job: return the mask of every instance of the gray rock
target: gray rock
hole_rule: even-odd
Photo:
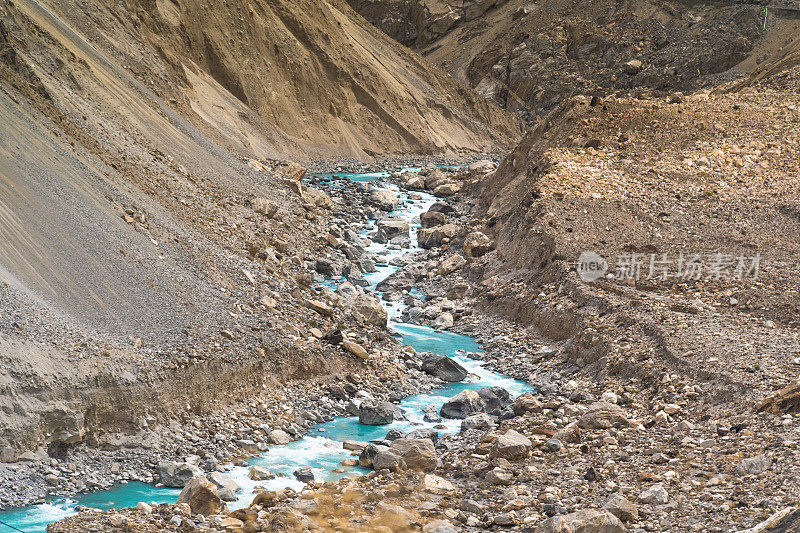
[[[445,418],[456,419],[464,419],[474,414],[480,413],[485,411],[486,407],[484,402],[477,392],[468,389],[461,392],[444,403],[440,410],[440,415]]]
[[[489,483],[496,485],[508,485],[512,483],[513,479],[513,474],[504,469],[500,467],[496,467],[493,469],[488,471],[485,476],[485,480]]]
[[[250,468],[248,476],[251,480],[258,481],[273,479],[275,478],[275,474],[263,467],[255,465]]]
[[[451,382],[459,382],[466,378],[468,374],[466,369],[452,358],[438,355],[438,354],[431,353],[424,356],[422,363],[422,369],[427,373],[444,381]]]
[[[392,442],[391,449],[393,451],[402,457],[408,468],[428,472],[436,468],[437,462],[437,456],[434,444],[430,439],[398,439]]]
[[[395,440],[399,438],[404,438],[406,437],[406,433],[399,429],[395,428],[390,430],[387,434],[384,440],[391,441]]]
[[[556,452],[560,451],[563,447],[562,443],[559,439],[555,438],[551,438],[546,441],[543,446],[548,451],[552,452]]]
[[[736,472],[739,474],[752,475],[757,475],[762,473],[769,469],[772,465],[771,459],[762,454],[754,457],[744,459],[740,461],[736,468]]]
[[[464,419],[461,424],[461,431],[465,431],[471,429],[489,429],[492,425],[492,421],[488,414],[482,413],[474,415],[470,416]]]
[[[302,482],[307,483],[315,480],[313,470],[309,467],[303,467],[294,471],[293,474],[296,479]]]
[[[437,316],[432,323],[432,326],[437,329],[446,329],[452,327],[454,323],[453,315],[449,312],[444,312]]]
[[[625,533],[627,530],[621,521],[607,510],[584,510],[564,515],[555,516],[544,521],[535,529],[536,533]]]
[[[427,439],[431,440],[434,444],[438,442],[439,436],[438,432],[432,428],[421,428],[423,429],[418,429],[411,432],[405,438],[414,439]]]
[[[497,386],[487,387],[477,390],[478,394],[483,400],[486,406],[486,411],[490,413],[498,412],[507,406],[511,401],[510,393],[504,388]]]
[[[800,510],[796,507],[787,507],[769,517],[764,521],[749,529],[739,531],[738,533],[794,533],[800,530]]]
[[[637,74],[641,71],[642,67],[642,62],[636,59],[632,59],[623,64],[623,70],[626,74],[633,75]]]
[[[492,449],[492,456],[497,457],[501,457],[507,459],[518,459],[527,457],[531,451],[532,447],[532,442],[526,437],[510,428],[506,433],[497,437],[494,442]]]
[[[661,505],[668,503],[669,499],[666,489],[660,484],[657,484],[640,493],[639,497],[639,501],[643,503]]]
[[[359,421],[361,424],[373,426],[391,424],[394,420],[394,416],[395,410],[393,405],[388,402],[384,402],[377,405],[376,404],[362,403],[359,408]]]
[[[390,449],[386,446],[383,446],[370,443],[365,446],[359,455],[359,465],[365,468],[372,468],[374,459],[377,454],[382,451]]]
[[[282,430],[277,429],[270,432],[268,436],[268,441],[273,444],[280,445],[285,445],[291,443],[291,438],[288,433]]]
[[[160,482],[167,487],[178,488],[183,488],[192,478],[203,475],[202,471],[198,466],[187,463],[179,463],[172,461],[168,461],[159,463],[156,469]]]
[[[588,429],[607,429],[613,426],[619,426],[626,427],[630,424],[626,417],[625,411],[617,405],[607,402],[596,402],[591,404],[585,413],[578,419],[578,424],[581,428]]]
[[[635,505],[624,497],[622,494],[614,493],[605,502],[602,507],[624,522],[633,522],[638,520],[639,513]]]
[[[220,472],[211,472],[206,478],[217,487],[219,497],[224,501],[236,501],[237,497],[236,494],[241,491],[241,487],[227,475]]]
[[[381,470],[386,469],[395,472],[401,471],[406,469],[406,465],[404,459],[397,453],[393,450],[387,449],[385,450],[379,451],[373,459],[373,463],[372,468],[376,470]]]

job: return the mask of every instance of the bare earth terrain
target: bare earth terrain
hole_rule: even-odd
[[[784,3],[441,0],[72,1],[0,0],[0,506],[25,505],[133,480],[185,488],[178,503],[101,512],[89,510],[49,526],[49,532],[122,531],[534,531],[541,533],[680,531],[800,531],[800,317],[800,19]],[[481,343],[487,367],[528,383],[533,391],[513,399],[496,390],[464,391],[449,405],[464,421],[456,435],[399,435],[347,445],[353,456],[341,465],[373,471],[333,483],[309,482],[301,492],[261,490],[251,506],[229,513],[221,499],[223,466],[285,444],[332,417],[360,415],[365,397],[385,407],[444,383],[425,358],[387,332],[387,313],[362,276],[376,267],[366,249],[374,238],[408,249],[408,227],[388,216],[398,198],[346,180],[309,177],[316,172],[397,170],[412,163],[423,168],[387,178],[403,191],[432,193],[439,201],[420,217],[419,252],[402,257],[399,270],[379,285],[385,302],[404,301],[403,321],[469,335]],[[336,273],[348,280],[336,289],[313,285]]]

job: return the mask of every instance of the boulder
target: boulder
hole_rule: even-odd
[[[470,258],[477,258],[486,254],[492,247],[492,242],[490,238],[481,232],[477,231],[473,231],[468,234],[465,239],[462,247],[466,256]]]
[[[212,472],[206,477],[210,482],[214,484],[217,489],[220,498],[224,501],[236,501],[238,492],[241,491],[241,487],[226,474],[219,472]]]
[[[323,302],[318,300],[313,299],[309,299],[305,301],[305,306],[310,309],[325,317],[329,317],[334,314],[334,310],[330,306]]]
[[[388,219],[383,219],[377,222],[377,231],[381,234],[381,238],[385,241],[400,236],[408,237],[410,228],[408,223],[402,220]]]
[[[470,164],[467,169],[471,172],[485,174],[491,172],[496,168],[496,164],[490,160],[480,160]]]
[[[405,438],[412,439],[427,439],[431,440],[434,444],[438,442],[439,436],[438,432],[432,428],[422,428],[413,431],[407,434]]]
[[[451,180],[441,169],[436,168],[428,172],[425,176],[425,184],[426,188],[430,189],[434,189],[440,185]]]
[[[420,190],[424,189],[424,178],[417,173],[406,173],[405,183],[405,187],[409,189]]]
[[[787,386],[775,392],[767,397],[756,405],[756,411],[760,412],[783,413],[787,413],[800,412],[800,378],[792,382]]]
[[[581,428],[588,429],[607,429],[613,426],[618,426],[627,427],[629,424],[624,409],[615,404],[607,402],[596,402],[591,404],[585,413],[578,419],[578,424]]]
[[[468,374],[467,370],[452,358],[443,356],[433,353],[429,353],[424,356],[422,363],[422,370],[431,375],[447,382],[459,382],[466,378]]]
[[[431,325],[437,330],[446,329],[452,327],[454,323],[454,319],[453,315],[449,312],[443,312],[435,318]]]
[[[198,466],[187,463],[179,463],[172,461],[168,461],[159,463],[156,469],[160,482],[167,487],[178,488],[185,487],[188,482],[195,477],[204,474]]]
[[[454,492],[456,490],[453,484],[442,477],[431,474],[426,474],[423,480],[423,487],[425,491],[435,494],[446,494]]]
[[[632,59],[623,64],[623,70],[626,74],[633,75],[638,74],[642,69],[642,62],[636,59]]]
[[[451,182],[447,182],[441,184],[434,188],[432,192],[434,196],[441,197],[445,197],[450,196],[460,191],[462,187],[461,183]]]
[[[515,416],[521,416],[530,412],[540,412],[542,408],[540,403],[534,395],[530,393],[526,393],[516,398],[513,404],[513,411]]]
[[[225,507],[214,484],[201,474],[194,477],[186,483],[177,500],[176,504],[188,504],[193,514],[201,514],[208,516],[222,513]]]
[[[364,402],[359,407],[359,423],[373,426],[391,424],[394,420],[394,416],[395,410],[393,405],[389,402],[383,402],[379,404],[373,404]]]
[[[788,507],[775,513],[762,522],[751,528],[745,530],[741,530],[737,533],[777,533],[781,532],[788,533],[792,533],[800,531],[800,510],[796,507]]]
[[[762,473],[769,469],[772,465],[772,461],[765,455],[761,454],[750,458],[745,458],[739,462],[735,469],[736,473],[744,475],[757,475]]]
[[[624,522],[633,522],[638,520],[639,513],[635,505],[619,493],[611,494],[602,507],[603,509],[608,511],[619,519]]]
[[[391,450],[402,458],[409,469],[419,470],[427,472],[431,471],[436,468],[437,462],[437,456],[433,441],[429,439],[414,439],[404,438],[393,441],[391,445]]]
[[[555,516],[544,521],[535,530],[536,533],[625,533],[627,530],[621,521],[608,511],[601,510],[587,509],[564,515]]]
[[[370,197],[370,201],[380,209],[386,211],[391,211],[397,208],[399,204],[399,198],[392,191],[385,189],[376,189],[371,192]]]
[[[461,431],[465,431],[471,429],[483,430],[488,429],[492,426],[492,419],[485,413],[480,413],[468,417],[463,420],[461,424]]]
[[[380,327],[387,326],[388,314],[378,299],[367,294],[359,294],[348,303],[353,310],[362,316],[367,323]]]
[[[486,407],[484,402],[477,392],[470,390],[464,390],[444,403],[440,410],[440,415],[445,418],[456,419],[463,419],[471,415],[484,412]]]
[[[519,459],[527,457],[530,453],[532,448],[532,442],[526,437],[511,428],[505,433],[498,436],[495,440],[493,444],[491,453],[493,457],[498,457],[508,459]]]
[[[311,467],[303,467],[298,469],[293,472],[294,477],[299,481],[306,483],[314,481],[315,477],[313,471]]]
[[[290,160],[284,160],[279,163],[275,170],[276,177],[291,181],[300,181],[306,176],[306,169],[300,165]]]
[[[466,259],[460,255],[452,255],[440,263],[435,273],[440,276],[446,276],[462,268],[466,263]]]
[[[344,348],[351,353],[361,359],[368,359],[369,355],[365,348],[359,344],[355,342],[345,338],[344,337],[341,343]]]
[[[485,480],[489,483],[495,485],[508,485],[512,483],[513,479],[513,474],[510,472],[500,467],[495,467],[487,472],[485,475]]]
[[[640,493],[639,497],[639,501],[646,504],[653,504],[662,505],[668,503],[669,499],[666,489],[660,484],[656,484]]]
[[[387,449],[378,452],[373,459],[372,463],[372,468],[375,470],[389,470],[394,472],[398,472],[407,469],[404,459],[400,455],[393,450]]]
[[[446,241],[452,240],[458,232],[458,228],[455,224],[449,223],[443,225],[431,228],[424,228],[419,231],[418,236],[418,243],[420,247],[427,249],[434,248],[442,245]]]
[[[379,445],[372,443],[368,443],[363,449],[359,455],[359,465],[365,468],[372,468],[374,459],[381,451],[384,451],[389,449],[387,446]]]
[[[333,203],[327,193],[319,189],[308,187],[306,187],[303,195],[306,201],[317,208],[324,209],[332,209]]]
[[[384,440],[391,441],[395,440],[399,438],[405,438],[406,434],[403,430],[396,428],[389,430]]]
[[[428,211],[421,214],[420,217],[420,221],[422,228],[431,228],[442,225],[446,223],[446,214],[436,211]]]
[[[260,481],[273,479],[277,476],[266,468],[257,465],[251,467],[248,475],[249,479],[256,481]]]
[[[268,441],[273,444],[278,445],[287,445],[291,442],[291,438],[288,433],[279,429],[270,431],[268,435]]]
[[[486,412],[492,413],[501,411],[503,409],[510,403],[511,399],[510,393],[504,388],[497,386],[487,387],[477,390],[478,394],[483,400],[486,406]]]
[[[268,199],[260,197],[252,199],[251,205],[254,211],[263,215],[270,219],[274,217],[277,213],[278,209],[278,205]]]

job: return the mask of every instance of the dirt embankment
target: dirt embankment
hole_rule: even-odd
[[[792,73],[784,73],[779,86],[769,83],[729,93],[700,92],[687,97],[674,93],[654,92],[598,98],[585,95],[572,99],[531,132],[491,178],[477,185],[487,228],[498,247],[482,261],[482,279],[492,281],[487,295],[496,308],[519,320],[535,323],[555,338],[576,337],[567,358],[596,371],[611,370],[657,382],[663,372],[675,372],[707,384],[713,401],[728,400],[746,407],[795,376],[800,349],[796,265],[800,263],[796,155],[800,134],[800,117]],[[606,275],[591,283],[579,277],[575,263],[584,251],[594,251],[607,261]],[[570,317],[555,325],[552,316]]]

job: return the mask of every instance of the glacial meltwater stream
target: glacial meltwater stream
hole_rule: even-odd
[[[440,425],[423,421],[423,408],[430,404],[441,406],[447,399],[465,389],[478,389],[490,386],[499,386],[508,390],[513,398],[532,389],[527,384],[485,369],[482,363],[468,357],[467,353],[480,351],[480,347],[472,338],[423,326],[399,322],[404,307],[402,302],[383,302],[389,314],[389,326],[405,344],[411,345],[419,352],[433,352],[455,359],[473,375],[462,383],[451,384],[444,388],[406,398],[399,404],[408,420],[381,426],[368,426],[360,424],[357,417],[339,417],[311,428],[304,438],[284,446],[272,446],[267,453],[251,458],[250,465],[262,465],[279,476],[270,481],[251,481],[248,476],[248,467],[231,466],[227,474],[243,488],[237,501],[227,503],[231,510],[250,505],[256,485],[273,489],[285,487],[302,488],[303,483],[293,478],[293,472],[300,467],[312,467],[316,480],[332,480],[343,476],[363,474],[368,470],[355,466],[342,473],[340,462],[352,454],[341,446],[344,440],[366,441],[383,438],[390,429],[397,428],[406,431]],[[7,531],[45,532],[47,524],[76,513],[76,506],[105,509],[134,506],[139,502],[175,502],[181,490],[157,487],[137,482],[128,482],[110,490],[67,498],[58,498],[43,504],[0,512],[0,533]],[[390,263],[406,253],[420,251],[416,246],[420,215],[436,201],[432,195],[415,192],[414,199],[391,184],[379,184],[392,190],[402,199],[400,205],[392,214],[408,222],[411,229],[411,247],[406,249],[373,243],[366,249],[379,260],[376,272],[364,275],[373,288],[398,268]],[[353,181],[368,182],[388,177],[385,173],[338,174]],[[444,420],[440,433],[455,433],[460,429],[461,420]]]

